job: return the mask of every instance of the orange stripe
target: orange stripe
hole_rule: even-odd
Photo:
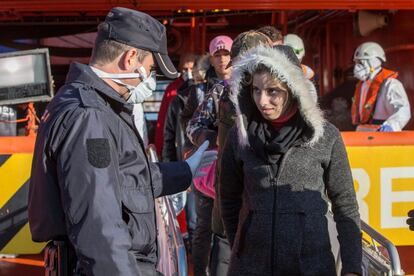
[[[35,266],[44,267],[44,261],[34,260],[30,259],[16,258],[2,258],[1,260],[0,258],[0,262],[16,263],[19,264]]]
[[[343,140],[347,146],[370,146],[393,145],[414,145],[414,131],[403,131],[401,132],[390,132],[386,133],[382,132],[341,132]],[[27,153],[33,153],[36,136],[19,136],[15,137],[0,137],[0,154]]]
[[[33,153],[36,136],[17,136],[15,137],[0,137],[0,154],[4,154],[25,153]]]
[[[400,132],[341,132],[344,141],[346,146],[380,146],[403,145],[414,145],[414,131],[404,131]]]

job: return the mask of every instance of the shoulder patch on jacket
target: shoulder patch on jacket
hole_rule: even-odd
[[[105,138],[97,138],[93,139],[87,139],[86,143],[87,145],[88,160],[92,166],[93,166],[97,168],[104,168],[108,167],[111,161],[110,153],[109,140]]]

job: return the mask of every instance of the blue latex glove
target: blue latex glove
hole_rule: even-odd
[[[392,127],[388,125],[384,125],[384,124],[377,130],[380,132],[392,132],[394,131]]]

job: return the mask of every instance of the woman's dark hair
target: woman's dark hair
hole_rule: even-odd
[[[258,29],[256,30],[259,32],[266,35],[267,36],[273,41],[271,42],[283,41],[283,36],[281,32],[279,30],[272,26],[265,26]]]
[[[273,76],[275,75],[272,72],[270,68],[265,65],[261,63],[262,64],[260,64],[253,70],[252,75],[259,74],[268,73]]]
[[[252,83],[253,79],[253,75],[258,74],[268,73],[274,78],[278,80],[283,88],[289,89],[287,85],[287,84],[280,80],[278,76],[268,67],[265,65],[261,63],[254,69],[250,77],[250,86]]]

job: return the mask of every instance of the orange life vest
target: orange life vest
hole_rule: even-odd
[[[365,124],[369,124],[373,116],[376,102],[377,101],[378,93],[384,81],[389,78],[397,78],[399,73],[383,68],[375,77],[372,81],[367,92],[363,108],[361,113],[361,115],[359,111],[360,109],[361,89],[363,82],[359,81],[356,86],[351,110],[352,116],[352,121],[354,125]]]

